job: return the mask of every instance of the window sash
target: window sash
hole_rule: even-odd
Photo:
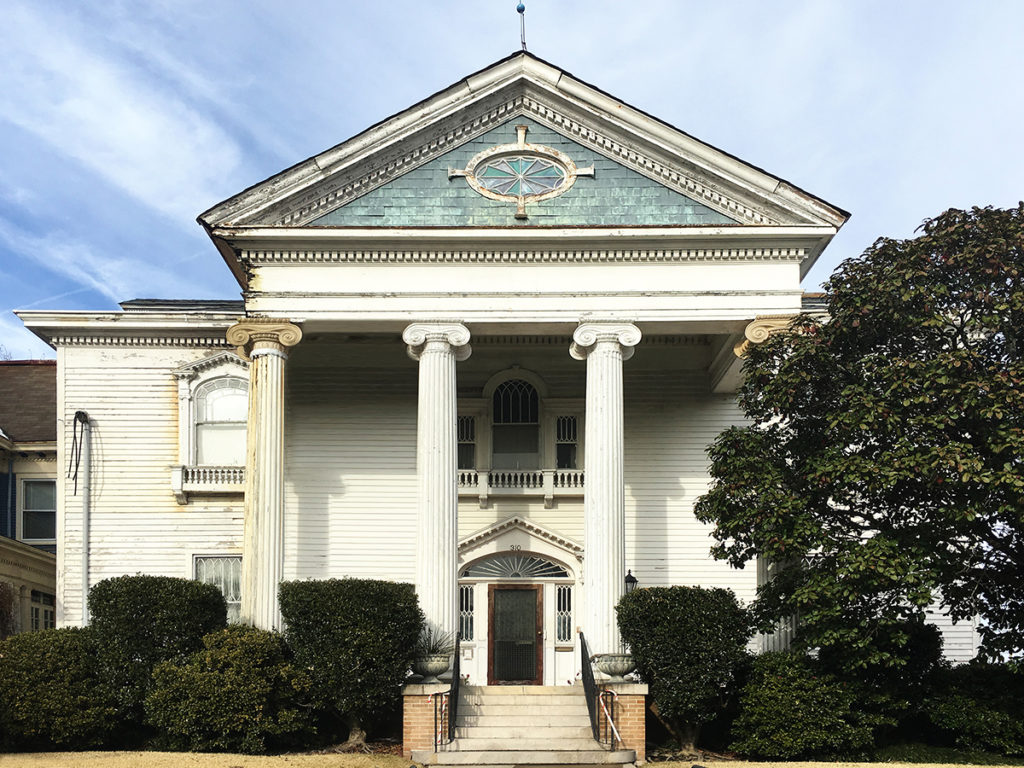
[[[21,519],[21,539],[26,540],[50,541],[56,539],[56,481],[50,479],[26,480],[22,483],[23,501]]]

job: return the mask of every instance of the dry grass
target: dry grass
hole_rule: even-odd
[[[5,768],[410,768],[411,762],[393,755],[353,754],[297,754],[268,757],[231,754],[214,754],[151,752],[72,752],[68,753],[31,753],[0,755],[0,767]],[[880,768],[950,768],[951,764],[908,763],[796,762],[763,763],[736,761],[702,760],[700,765],[710,768]],[[675,761],[652,764],[652,768],[692,768],[694,761]]]
[[[164,752],[65,752],[61,753],[28,753],[0,755],[0,767],[5,768],[408,768],[412,763],[395,755],[351,754],[337,754],[262,756],[226,754]]]

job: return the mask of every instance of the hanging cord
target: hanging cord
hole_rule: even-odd
[[[77,485],[79,473],[79,469],[82,456],[82,446],[85,435],[84,425],[88,424],[88,414],[84,411],[76,411],[73,424],[73,435],[69,459],[69,465],[66,477],[73,478],[74,486],[74,494],[77,495]],[[80,432],[79,429],[79,424],[83,425]]]
[[[527,49],[525,33],[525,4],[521,2],[517,5],[516,9],[520,16],[521,38],[522,51],[526,51]]]

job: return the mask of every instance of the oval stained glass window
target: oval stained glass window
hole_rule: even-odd
[[[556,163],[544,158],[521,155],[497,157],[476,168],[474,174],[479,185],[495,193],[512,197],[527,197],[545,194],[558,189],[566,182],[567,175],[565,170]]]

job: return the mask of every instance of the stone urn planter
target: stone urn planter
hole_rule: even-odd
[[[625,682],[625,676],[635,670],[635,664],[631,654],[625,653],[607,653],[598,655],[595,660],[598,670],[610,678],[607,682]]]
[[[414,658],[412,664],[412,668],[415,673],[423,677],[422,683],[439,683],[438,675],[442,674],[448,670],[450,666],[450,654],[430,654]]]

